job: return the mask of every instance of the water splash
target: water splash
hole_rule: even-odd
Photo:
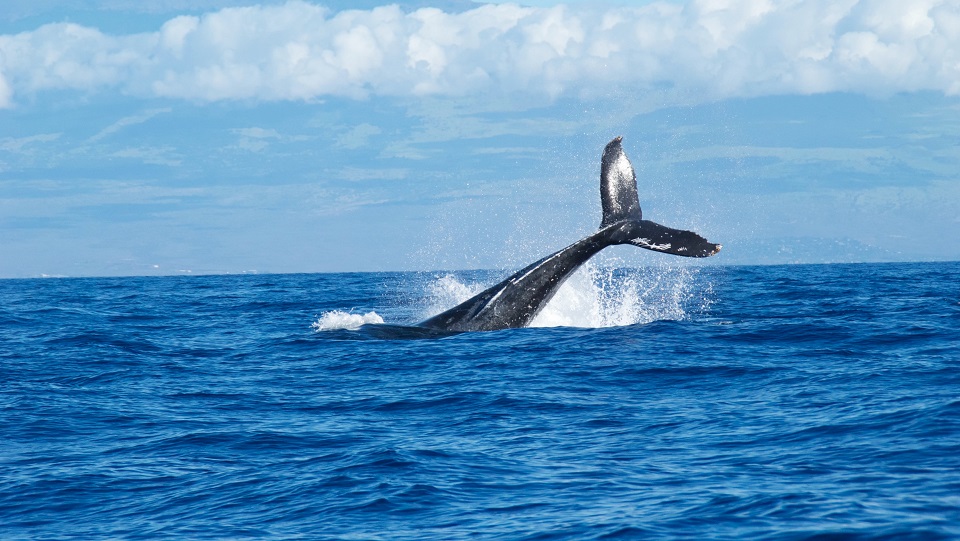
[[[660,320],[682,320],[705,310],[710,304],[710,285],[697,283],[697,269],[689,267],[651,267],[639,269],[602,269],[589,262],[568,279],[532,323],[530,327],[550,327],[563,326],[593,328],[642,324]],[[439,313],[468,299],[488,286],[481,283],[465,283],[450,273],[436,278],[426,286],[427,299],[425,317]]]
[[[311,324],[311,327],[318,332],[343,329],[354,330],[366,324],[384,324],[383,318],[373,311],[363,314],[354,314],[340,310],[333,310],[333,311],[323,313],[318,320]]]
[[[425,297],[423,301],[423,308],[420,319],[424,319],[440,313],[465,301],[484,290],[487,286],[482,283],[464,283],[452,274],[445,275],[436,277],[425,285]]]
[[[564,284],[530,326],[536,327],[568,326],[594,328],[642,324],[660,320],[687,320],[693,313],[704,310],[709,303],[704,295],[696,296],[695,270],[687,267],[674,268],[654,267],[639,269],[601,269],[588,262]]]

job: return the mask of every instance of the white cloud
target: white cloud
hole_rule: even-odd
[[[337,140],[336,145],[341,148],[354,149],[361,148],[368,144],[370,138],[382,133],[382,130],[378,127],[365,122],[354,127],[342,135]]]
[[[237,133],[244,137],[255,139],[278,139],[282,136],[274,129],[268,129],[257,127],[251,127],[249,128],[244,128],[233,130]]]
[[[112,88],[134,95],[206,101],[229,100],[317,100],[323,97],[513,95],[542,98],[652,92],[708,100],[734,96],[841,91],[881,94],[924,89],[960,95],[960,2],[938,0],[820,0],[776,2],[772,0],[693,0],[683,4],[661,2],[635,7],[598,8],[585,4],[539,8],[488,4],[457,14],[426,7],[406,14],[397,6],[337,12],[299,0],[280,5],[227,8],[200,16],[180,16],[167,21],[157,32],[116,36],[70,23],[48,24],[30,32],[0,36],[0,107],[10,107],[18,97],[52,89],[72,89],[89,93]]]
[[[139,148],[126,148],[109,154],[109,157],[131,159],[139,161],[146,164],[159,165],[174,167],[181,165],[182,160],[175,156],[176,152],[172,147],[141,147]]]
[[[22,153],[29,151],[27,149],[35,143],[47,143],[59,139],[62,133],[49,133],[17,138],[7,137],[0,139],[0,150],[12,153]]]
[[[252,127],[234,130],[240,137],[237,147],[244,150],[252,152],[261,152],[269,146],[269,141],[281,139],[281,135],[276,130],[257,127]]]
[[[168,113],[173,109],[169,108],[158,108],[147,110],[135,115],[124,117],[115,122],[88,139],[88,142],[95,142],[120,131],[129,126],[140,124],[146,122],[159,114]]]
[[[0,69],[0,109],[8,108],[12,106],[12,97],[13,91],[3,74],[2,69]]]

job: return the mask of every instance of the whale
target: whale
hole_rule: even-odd
[[[670,228],[642,218],[634,169],[622,147],[622,136],[617,136],[605,146],[601,160],[600,189],[602,215],[600,227],[596,232],[521,269],[502,281],[458,305],[417,324],[418,327],[452,332],[487,331],[525,327],[537,316],[569,276],[600,251],[610,246],[627,244],[653,251],[687,257],[701,258],[712,256],[720,251],[722,245],[711,243],[695,232]]]

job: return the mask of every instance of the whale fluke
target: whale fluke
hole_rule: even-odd
[[[711,243],[696,233],[689,231],[670,228],[648,220],[641,220],[638,227],[631,230],[633,235],[626,243],[643,248],[664,253],[688,257],[709,257],[720,251],[722,245]]]
[[[600,229],[595,233],[518,271],[506,279],[453,308],[421,322],[418,326],[454,331],[493,330],[526,326],[533,320],[569,276],[591,257],[606,247],[616,244],[629,244],[655,251],[689,257],[706,257],[716,254],[721,247],[690,231],[673,229],[642,218],[634,170],[621,145],[622,137],[617,137],[606,145],[601,162],[601,201],[603,214]]]
[[[600,228],[621,222],[632,222],[624,226],[623,239],[616,244],[629,244],[655,251],[689,257],[707,257],[718,252],[721,246],[709,242],[704,238],[694,232],[674,229],[643,219],[640,205],[634,168],[622,148],[622,137],[618,136],[606,145],[601,162],[601,201],[603,214]]]
[[[602,214],[601,228],[614,223],[626,220],[642,220],[642,215],[638,195],[635,172],[621,145],[622,136],[618,136],[607,144],[604,150],[601,161],[601,183],[600,190],[601,194]]]

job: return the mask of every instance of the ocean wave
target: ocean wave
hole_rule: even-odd
[[[161,539],[306,538],[417,541],[464,539],[955,539],[959,537],[960,434],[960,311],[956,308],[958,263],[898,265],[806,266],[628,270],[587,274],[568,284],[586,303],[558,302],[556,308],[590,319],[590,325],[655,317],[664,321],[597,328],[554,327],[452,334],[372,322],[416,321],[431,283],[457,298],[497,280],[495,273],[380,273],[0,282],[0,409],[0,539]],[[600,292],[616,299],[597,312]]]

